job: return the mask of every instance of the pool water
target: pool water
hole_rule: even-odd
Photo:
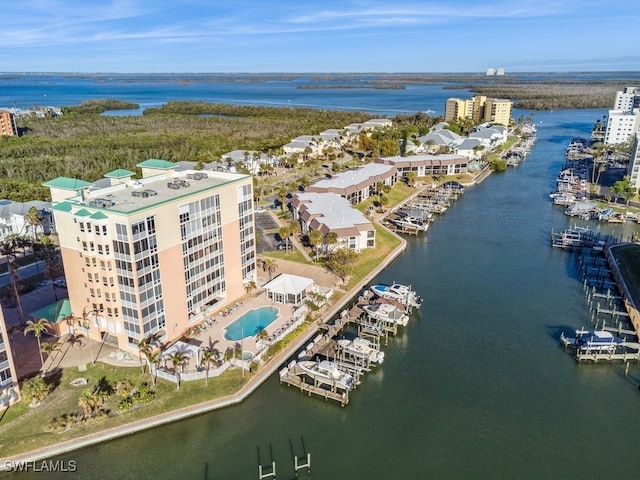
[[[274,307],[261,307],[259,308],[250,310],[237,319],[226,327],[224,337],[228,340],[237,341],[247,337],[255,336],[259,331],[265,328],[275,320],[278,316],[279,310]]]

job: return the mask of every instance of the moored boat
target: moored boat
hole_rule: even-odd
[[[352,340],[346,339],[339,339],[337,343],[344,351],[349,353],[354,356],[363,358],[371,362],[377,363],[381,364],[384,360],[384,352],[380,351],[373,347],[372,343],[368,339],[357,337]]]
[[[371,285],[370,290],[379,297],[392,299],[400,301],[404,305],[415,307],[419,307],[422,303],[423,299],[414,292],[409,286],[395,283],[389,285],[381,284]]]
[[[389,304],[382,303],[378,304],[364,305],[362,308],[365,312],[368,315],[373,319],[393,324],[397,324],[402,326],[406,326],[408,322],[408,315],[403,312],[394,306]]]
[[[307,375],[314,379],[319,384],[325,384],[334,387],[349,390],[353,388],[355,383],[353,376],[340,370],[336,363],[326,360],[320,361],[304,361],[298,362],[300,369]]]
[[[566,337],[563,332],[561,336],[561,342],[566,346],[574,346],[580,351],[584,353],[609,352],[614,352],[617,347],[622,347],[625,343],[625,339],[616,336],[610,332],[602,330],[597,331],[575,330],[575,337]]]

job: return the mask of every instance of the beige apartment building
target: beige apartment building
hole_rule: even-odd
[[[18,380],[13,360],[11,349],[11,341],[9,337],[3,315],[2,308],[0,308],[0,411],[5,408],[20,400],[20,394],[18,386]]]
[[[77,319],[85,312],[85,322],[73,322],[61,328],[78,329],[94,340],[109,342],[123,349],[136,349],[140,340],[155,334],[164,343],[170,343],[191,326],[243,295],[247,284],[256,280],[252,177],[241,174],[185,169],[178,164],[162,160],[150,159],[137,165],[142,171],[142,178],[134,179],[135,172],[121,169],[105,174],[103,180],[93,183],[62,177],[43,184],[50,188],[72,312]]]
[[[18,131],[13,114],[6,110],[0,110],[0,135],[14,136],[18,136]]]
[[[474,123],[491,122],[509,126],[512,104],[510,100],[504,99],[488,98],[485,96],[475,96],[469,100],[465,100],[457,98],[450,98],[446,101],[445,108],[445,121],[449,122],[464,118],[468,118],[472,119]]]

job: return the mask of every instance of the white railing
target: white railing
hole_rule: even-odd
[[[180,381],[191,381],[205,379],[207,376],[206,368],[202,370],[185,372],[180,374]],[[176,375],[167,371],[153,367],[153,372],[156,377],[175,383],[176,381]],[[217,368],[210,368],[209,370],[208,377],[211,378],[219,376],[231,366],[228,361]]]

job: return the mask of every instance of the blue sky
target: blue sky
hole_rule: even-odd
[[[640,70],[637,27],[640,22],[640,2],[625,0],[594,1],[590,0],[438,0],[431,1],[271,0],[254,1],[239,0],[22,0],[18,2],[7,1],[0,10],[2,25],[0,32],[0,71],[101,72],[482,72],[489,67],[503,67],[507,72],[530,71]]]

